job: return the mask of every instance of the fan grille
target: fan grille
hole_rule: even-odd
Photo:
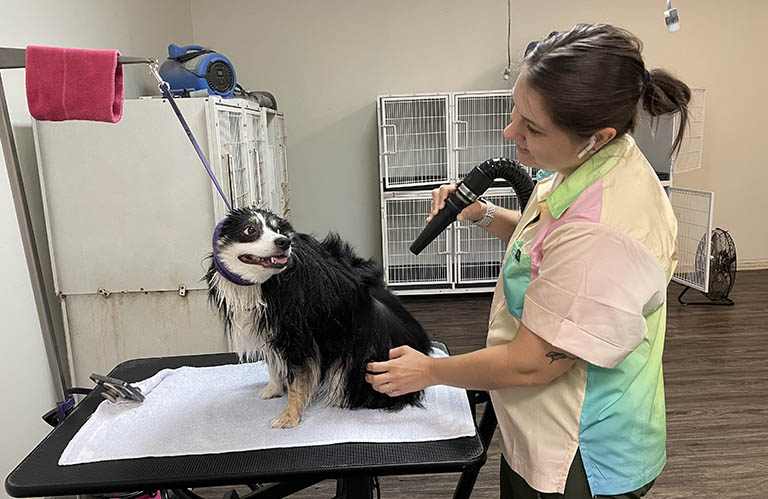
[[[210,88],[218,93],[225,94],[231,91],[234,86],[234,75],[230,66],[223,61],[216,61],[210,64],[209,63],[206,73],[206,79]]]
[[[716,228],[712,234],[711,242],[710,265],[710,278],[709,289],[706,296],[712,300],[720,300],[727,298],[733,287],[735,282],[737,260],[735,246],[733,240],[728,232],[720,228]]]

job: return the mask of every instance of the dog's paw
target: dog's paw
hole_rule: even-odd
[[[275,383],[270,382],[265,388],[261,390],[259,395],[261,399],[265,399],[264,400],[273,398],[280,397],[284,394],[284,391],[282,385]]]
[[[271,427],[276,428],[287,429],[297,427],[301,419],[300,415],[292,415],[285,411],[271,421]]]

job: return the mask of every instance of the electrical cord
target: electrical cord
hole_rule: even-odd
[[[508,12],[507,35],[507,65],[503,73],[503,80],[509,80],[511,75],[511,11],[511,0],[507,0]]]
[[[508,62],[507,67],[510,68],[511,66],[511,0],[508,0],[508,13],[507,36],[507,58]]]

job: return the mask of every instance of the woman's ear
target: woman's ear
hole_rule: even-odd
[[[596,152],[609,142],[614,138],[615,138],[617,133],[615,128],[610,127],[606,127],[594,133],[596,140],[595,144],[591,151]]]

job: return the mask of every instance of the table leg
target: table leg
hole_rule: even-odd
[[[373,499],[373,477],[369,476],[358,476],[354,477],[346,477],[337,480],[337,492],[334,499]]]

